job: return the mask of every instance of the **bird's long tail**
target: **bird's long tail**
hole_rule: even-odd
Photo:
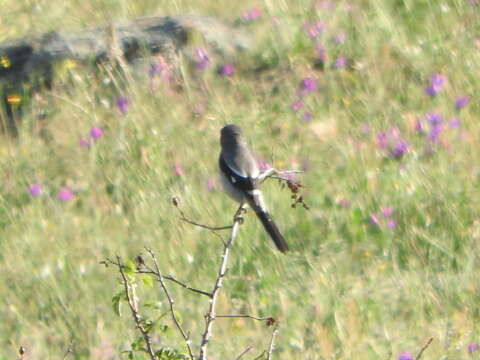
[[[257,205],[251,204],[252,209],[254,210],[257,216],[260,220],[265,229],[270,236],[274,242],[278,250],[285,254],[289,249],[288,245],[286,241],[268,212],[268,211]]]

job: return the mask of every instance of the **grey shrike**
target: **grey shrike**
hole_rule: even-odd
[[[285,239],[272,219],[265,205],[262,193],[258,188],[259,184],[258,177],[260,173],[257,163],[245,140],[242,130],[237,125],[228,125],[222,128],[220,140],[221,146],[221,152],[219,158],[220,177],[225,190],[231,197],[242,205],[248,204],[251,207],[274,242],[277,248],[283,253],[287,252],[289,249]]]

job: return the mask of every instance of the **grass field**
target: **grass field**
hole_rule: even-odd
[[[115,78],[92,76],[91,69],[59,66],[57,88],[32,97],[18,140],[0,135],[0,359],[14,359],[20,346],[26,347],[28,359],[62,359],[71,340],[75,359],[123,359],[138,335],[125,305],[119,318],[112,309],[112,297],[121,290],[117,272],[98,263],[106,258],[132,259],[148,245],[157,253],[163,273],[171,273],[196,287],[210,289],[215,278],[222,246],[212,234],[180,221],[170,199],[178,195],[183,210],[192,219],[215,226],[230,223],[236,205],[220,191],[217,172],[219,128],[229,123],[239,124],[262,159],[280,169],[303,169],[304,198],[310,209],[292,208],[289,192],[270,180],[264,186],[269,205],[292,249],[286,257],[276,250],[253,215],[249,212],[233,249],[218,312],[273,316],[281,325],[272,359],[413,359],[429,339],[433,338],[422,359],[477,359],[476,343],[480,341],[480,242],[480,198],[478,70],[480,66],[479,1],[461,0],[262,1],[244,1],[235,5],[213,1],[93,0],[78,1],[1,0],[0,41],[34,33],[85,28],[144,15],[190,13],[210,15],[234,23],[249,9],[261,9],[260,17],[242,22],[255,41],[253,48],[228,61],[234,65],[233,75],[217,75],[213,62],[204,70],[183,68],[182,90],[175,90],[160,74],[154,88],[142,81],[115,88]],[[209,353],[213,359],[235,359],[249,344],[255,348],[241,359],[255,359],[267,346],[272,329],[247,319],[217,320]],[[197,351],[207,306],[204,299],[168,284],[185,328],[191,332],[193,346]],[[150,317],[158,317],[169,309],[160,291],[139,285],[138,294]],[[172,330],[157,333],[155,344],[185,351],[182,341],[167,315],[160,322]],[[122,113],[116,103],[120,96],[129,102]],[[48,141],[38,133],[41,126],[49,134]],[[39,114],[48,118],[40,124]]]

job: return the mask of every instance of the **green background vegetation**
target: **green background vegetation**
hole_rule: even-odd
[[[308,170],[302,177],[310,210],[290,207],[289,193],[271,180],[264,185],[268,203],[294,251],[285,256],[276,251],[252,214],[248,214],[234,248],[218,312],[274,316],[281,324],[274,359],[385,359],[405,351],[416,353],[431,336],[435,339],[424,356],[430,359],[468,359],[467,345],[479,340],[479,239],[480,235],[478,101],[479,40],[478,6],[462,0],[366,0],[353,2],[349,12],[346,1],[327,11],[307,1],[222,2],[216,1],[124,1],[102,0],[65,1],[1,0],[0,40],[56,30],[80,29],[145,15],[191,13],[206,14],[234,22],[247,8],[260,7],[263,17],[245,26],[255,40],[255,48],[235,58],[236,74],[228,79],[216,75],[212,68],[204,75],[204,87],[185,71],[182,91],[173,91],[161,83],[153,93],[145,82],[131,83],[122,93],[86,68],[60,69],[58,87],[33,96],[18,139],[0,138],[0,359],[12,359],[22,344],[34,359],[61,359],[72,338],[75,359],[116,359],[137,337],[127,310],[118,318],[112,309],[111,298],[120,290],[117,272],[98,264],[107,257],[134,258],[147,245],[157,253],[162,270],[201,288],[211,289],[222,247],[216,237],[180,221],[169,200],[174,195],[180,197],[182,208],[190,217],[207,224],[224,225],[230,221],[236,205],[217,189],[208,190],[207,183],[216,177],[219,128],[230,122],[243,127],[253,147],[277,168],[292,169],[308,162]],[[213,359],[232,359],[252,344],[257,355],[266,347],[270,332],[264,324],[240,319],[216,321],[210,351]],[[461,128],[445,130],[431,152],[426,151],[427,139],[414,131],[415,119],[438,110],[447,120],[455,115],[454,99],[467,93],[473,100],[460,114]],[[170,286],[185,328],[191,332],[193,344],[199,344],[206,308],[205,299]],[[401,160],[389,159],[376,142],[376,134],[396,126],[409,144],[409,151]],[[312,68],[315,50],[302,25],[314,21],[326,22],[327,30],[319,39],[326,47],[328,59],[324,72]],[[308,123],[290,109],[302,77],[315,77],[321,87],[305,101],[314,118]],[[157,291],[139,286],[141,302],[160,307],[147,310],[153,317],[164,313],[169,305]],[[432,73],[441,73],[449,78],[442,92],[432,99],[423,93]],[[396,228],[370,225],[368,217],[393,206]],[[101,126],[106,133],[89,149],[79,147],[79,137],[87,136],[91,126]],[[174,329],[155,338],[158,343],[183,350],[180,338]],[[56,193],[64,185],[76,190],[75,200],[61,204]],[[115,96],[126,95],[132,103],[125,117],[115,107]],[[335,69],[331,66],[338,55],[345,55],[354,65],[349,69]],[[27,191],[31,183],[42,183],[45,195],[33,198]],[[342,31],[348,36],[345,44],[332,44],[331,37]],[[256,75],[252,69],[263,64],[268,70]],[[49,133],[48,141],[39,135],[40,129]],[[183,169],[181,177],[174,172],[175,165]],[[41,112],[47,113],[47,120],[38,121]],[[340,206],[340,200],[348,200],[351,206]]]

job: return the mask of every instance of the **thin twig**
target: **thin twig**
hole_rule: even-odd
[[[267,354],[267,360],[271,360],[272,355],[274,348],[274,346],[275,338],[278,332],[278,329],[276,325],[274,329],[273,328],[272,336],[271,336],[269,348]]]
[[[253,349],[253,346],[249,346],[234,360],[239,360],[247,353]]]
[[[164,279],[171,281],[181,286],[186,289],[196,293],[204,295],[209,297],[212,298],[212,294],[208,292],[198,289],[192,287],[187,284],[180,281],[176,279],[170,275],[163,275]]]
[[[186,289],[195,293],[203,295],[211,298],[212,294],[206,291],[194,288],[187,284],[179,280],[170,275],[162,275],[163,279],[168,280],[177,284]],[[159,275],[157,272],[150,269],[146,270],[140,269],[142,270],[137,270],[137,273],[144,274],[149,274],[154,275],[158,277]]]
[[[143,326],[141,317],[138,311],[138,306],[136,302],[135,297],[131,295],[130,286],[128,280],[123,269],[124,265],[122,264],[119,256],[117,256],[117,263],[119,271],[121,275],[127,299],[132,315],[133,319],[135,323],[146,343],[147,348],[147,352],[151,360],[157,360],[156,356],[151,344],[150,337],[147,330]]]
[[[173,204],[177,209],[179,211],[181,220],[182,220],[192,225],[203,228],[208,230],[215,231],[225,230],[232,229],[234,225],[229,225],[218,227],[209,226],[204,224],[201,224],[190,219],[186,217],[183,211],[181,210],[179,206],[179,202],[178,198],[175,197],[171,199]]]
[[[216,317],[215,313],[218,296],[223,283],[224,277],[227,271],[227,267],[229,251],[237,235],[239,226],[241,222],[241,218],[236,215],[233,225],[229,240],[224,244],[224,248],[218,273],[212,292],[212,297],[209,303],[209,308],[206,317],[206,323],[204,332],[202,338],[200,348],[199,360],[207,360],[207,348],[212,332],[213,323]]]
[[[237,314],[239,315],[234,314],[232,315],[216,315],[216,318],[248,318],[259,321],[275,322],[275,321],[272,317],[268,317],[262,318],[244,314]]]
[[[303,173],[303,171],[297,170],[287,170],[281,171],[273,168],[269,168],[271,169],[268,169],[262,173],[257,177],[257,180],[261,183],[268,178],[274,178],[274,175],[279,175],[280,178],[281,176],[282,175],[295,174],[299,173]],[[286,180],[288,179],[284,179],[282,180]]]
[[[265,349],[260,355],[253,359],[254,360],[258,360],[263,359],[266,353]]]
[[[433,341],[433,337],[431,338],[427,341],[427,342],[422,348],[419,352],[418,354],[415,358],[415,360],[420,360],[421,356],[423,355],[423,353],[429,346],[432,342]]]
[[[194,356],[191,348],[190,343],[189,335],[185,332],[180,324],[175,312],[174,306],[174,302],[165,284],[164,279],[160,270],[156,257],[151,249],[146,248],[146,250],[150,255],[153,261],[156,270],[157,278],[160,283],[169,303],[172,319],[184,340],[186,346],[191,360],[194,360]]]

